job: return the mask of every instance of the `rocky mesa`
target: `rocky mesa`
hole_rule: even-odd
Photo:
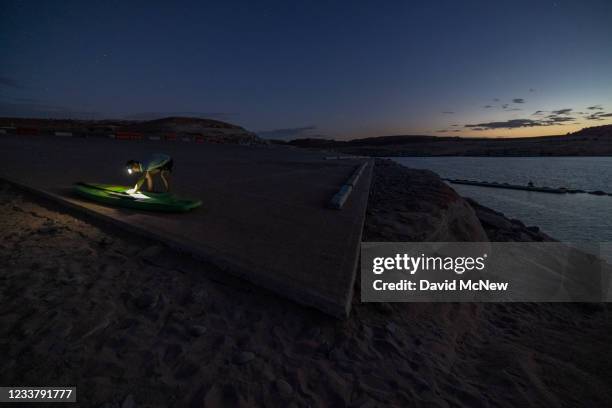
[[[117,136],[118,138],[139,139],[146,137],[174,140],[179,139],[194,140],[200,142],[241,144],[259,144],[266,143],[254,133],[240,126],[217,120],[192,117],[169,117],[152,120],[141,121],[135,120],[83,120],[61,119],[17,118],[0,118],[0,133],[7,134],[34,135],[51,135],[85,137],[102,137]]]

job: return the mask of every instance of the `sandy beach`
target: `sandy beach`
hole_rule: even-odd
[[[0,276],[0,364],[2,384],[77,385],[80,406],[106,407],[263,406],[292,407],[339,406],[362,407],[391,406],[465,407],[484,406],[612,406],[612,358],[608,352],[612,336],[610,309],[606,304],[361,304],[357,285],[350,318],[341,321],[283,299],[182,254],[81,217],[3,184],[0,188],[0,262],[3,266]],[[390,241],[431,240],[547,240],[547,235],[462,198],[430,172],[410,170],[383,160],[376,163],[364,233],[364,240]]]

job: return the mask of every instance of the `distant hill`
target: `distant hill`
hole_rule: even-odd
[[[244,130],[242,127],[228,123],[216,120],[190,117],[168,117],[154,120],[133,122],[123,128],[123,130],[145,132],[173,132],[184,133],[208,131],[212,129],[221,130]]]
[[[144,135],[154,135],[197,136],[202,137],[207,141],[222,143],[265,143],[256,134],[236,125],[216,120],[191,117],[168,117],[159,119],[146,121],[126,120],[79,120],[24,118],[0,118],[0,126],[9,132],[14,131],[20,133],[34,132],[40,134],[59,132],[70,132],[79,136],[101,136],[125,132],[140,133]]]
[[[583,137],[588,138],[591,140],[599,140],[599,138],[612,138],[612,125],[601,125],[603,126],[590,127],[584,128],[579,131],[571,133],[566,136],[577,138]]]
[[[402,135],[374,137],[344,141],[339,141],[328,139],[295,139],[287,144],[299,147],[329,150],[342,153],[371,156],[612,156],[612,125],[585,128],[576,132],[563,135],[526,138],[477,138],[443,137],[416,135]]]

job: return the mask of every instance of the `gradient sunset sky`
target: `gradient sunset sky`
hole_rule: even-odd
[[[366,2],[168,1],[22,1],[0,0],[0,116],[146,119],[172,115],[210,117],[235,123],[268,137],[287,139],[302,137],[348,138],[396,134],[420,134],[505,137],[562,134],[585,127],[612,123],[612,1],[370,1]]]

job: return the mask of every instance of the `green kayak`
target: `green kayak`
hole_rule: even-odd
[[[186,212],[200,206],[202,201],[196,200],[182,199],[177,197],[170,193],[155,193],[147,192],[127,193],[130,187],[126,186],[79,182],[74,185],[74,189],[75,193],[90,200],[114,206],[143,210],[162,212]]]

